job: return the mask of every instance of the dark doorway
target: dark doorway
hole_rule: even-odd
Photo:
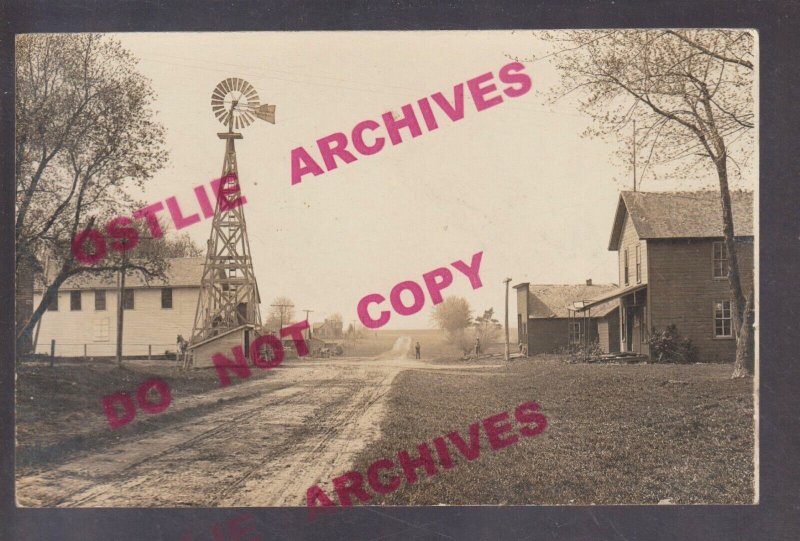
[[[634,307],[630,306],[627,306],[624,312],[626,321],[624,322],[625,326],[625,351],[632,351],[633,332],[634,314]]]

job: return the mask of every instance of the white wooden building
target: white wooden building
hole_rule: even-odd
[[[123,298],[125,306],[123,328],[123,356],[146,356],[151,352],[153,356],[177,351],[176,339],[178,334],[190,339],[196,309],[204,261],[203,257],[170,259],[165,280],[151,280],[147,285],[138,272],[126,276],[126,286]],[[53,303],[42,317],[36,345],[36,353],[50,353],[51,340],[55,339],[55,356],[95,357],[116,355],[117,278],[83,277],[69,278],[59,290],[57,303]],[[34,292],[34,307],[38,306],[43,293],[39,285]]]

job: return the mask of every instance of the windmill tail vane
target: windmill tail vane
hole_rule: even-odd
[[[275,125],[275,113],[276,105],[271,105],[265,104],[261,105],[255,109],[255,115],[259,118],[268,122]]]

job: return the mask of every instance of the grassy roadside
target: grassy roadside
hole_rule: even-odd
[[[176,363],[163,361],[128,361],[118,368],[114,362],[90,361],[57,364],[52,367],[40,362],[24,362],[17,366],[16,420],[17,438],[16,456],[17,466],[22,472],[66,459],[76,452],[99,448],[158,429],[170,423],[179,422],[246,397],[239,397],[176,413],[173,407],[185,397],[207,393],[221,387],[215,369],[205,369],[183,372],[178,370]],[[101,397],[123,391],[135,397],[138,386],[146,380],[154,377],[163,378],[170,386],[172,405],[163,413],[148,415],[137,410],[137,417],[132,423],[112,431],[103,412]],[[233,385],[268,376],[268,371],[254,370],[248,380],[232,378]]]
[[[357,458],[354,470],[365,472],[370,464],[381,457],[395,459],[399,449],[417,455],[417,445],[426,441],[433,452],[432,439],[455,429],[466,435],[469,424],[503,411],[511,411],[522,402],[536,400],[550,423],[544,434],[493,452],[481,432],[481,456],[470,463],[458,457],[454,468],[427,479],[420,468],[421,481],[409,487],[403,482],[398,490],[388,495],[374,495],[370,505],[503,504],[653,504],[666,499],[673,503],[751,503],[753,499],[753,419],[752,378],[730,380],[730,365],[596,365],[568,364],[552,357],[511,363],[505,368],[461,374],[409,370],[398,377],[390,394],[379,440],[365,449]],[[321,486],[333,496],[329,481]]]

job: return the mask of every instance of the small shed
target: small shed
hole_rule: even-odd
[[[189,345],[188,351],[192,357],[192,366],[195,368],[206,368],[214,366],[212,358],[214,354],[221,353],[230,359],[233,358],[232,348],[239,346],[242,348],[246,358],[250,357],[249,351],[251,342],[256,337],[255,326],[251,324],[245,324],[223,332],[198,343]]]

